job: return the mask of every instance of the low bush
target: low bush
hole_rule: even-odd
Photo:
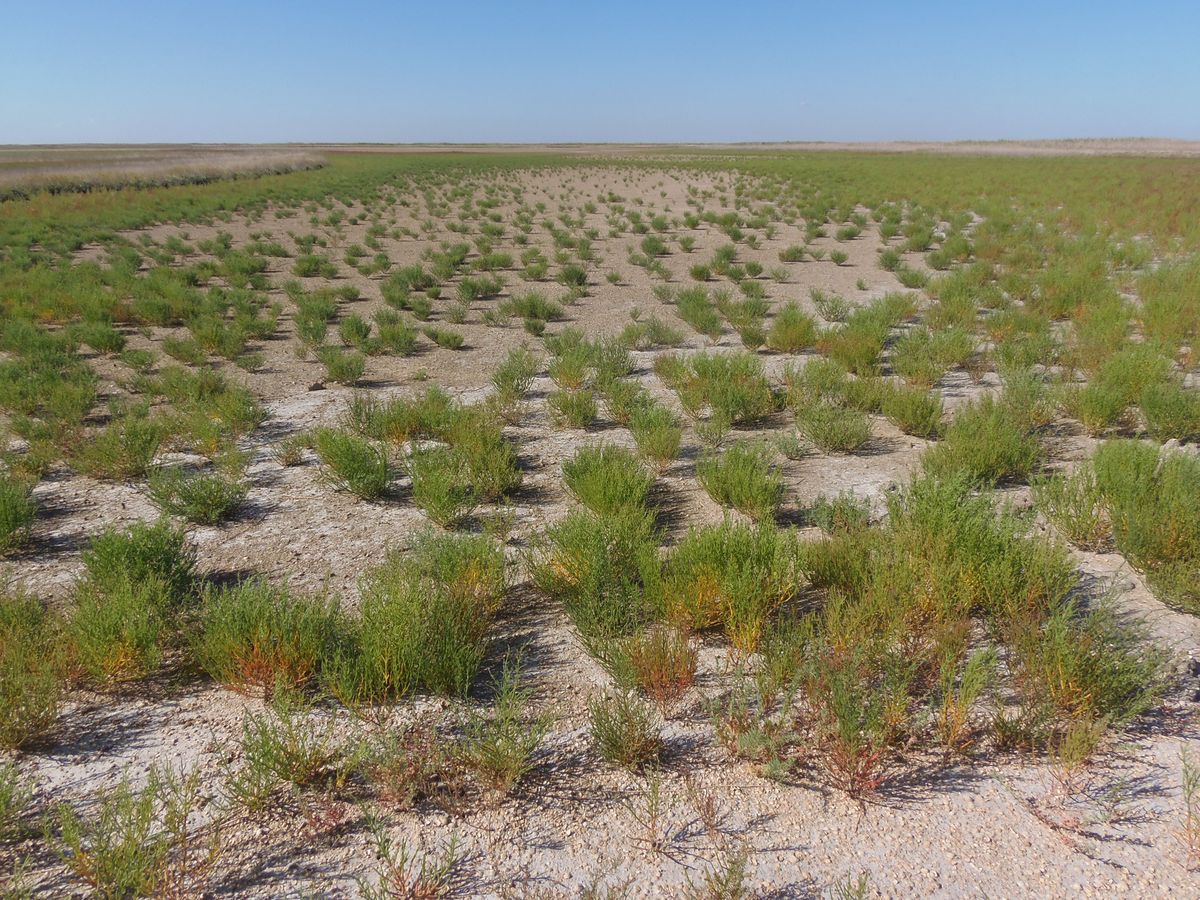
[[[362,499],[371,500],[382,496],[390,484],[389,464],[385,452],[368,440],[342,430],[331,428],[319,428],[314,433],[314,447],[324,467],[325,477],[338,488],[352,493]]]
[[[628,424],[639,452],[662,470],[678,457],[682,438],[682,429],[676,415],[665,407],[656,403],[642,404],[633,411]]]
[[[412,500],[437,524],[449,528],[471,514],[478,502],[478,496],[471,479],[470,471],[462,455],[451,447],[424,447],[413,449],[406,461],[407,470],[412,480]]]
[[[862,448],[871,438],[871,424],[868,416],[859,410],[823,401],[802,403],[796,410],[796,426],[801,435],[824,453],[852,453]]]
[[[83,680],[94,687],[105,688],[145,677],[158,669],[172,634],[170,624],[171,596],[165,583],[154,577],[136,579],[123,578],[102,588],[93,582],[85,582],[77,589],[73,607],[65,631],[72,663]]]
[[[692,528],[667,559],[661,578],[654,580],[652,595],[654,604],[671,621],[687,631],[722,628],[735,648],[746,653],[755,651],[767,625],[769,615],[796,595],[804,583],[798,542],[792,532],[781,531],[766,523],[755,527],[727,522],[716,526]]]
[[[1158,441],[1177,440],[1183,442],[1200,440],[1200,391],[1186,387],[1173,379],[1145,386],[1139,400],[1140,407],[1146,421],[1147,431],[1151,437]]]
[[[737,443],[721,453],[706,456],[697,463],[697,478],[712,499],[723,506],[732,507],[757,520],[772,521],[783,493],[782,479],[770,464],[763,448],[756,448],[744,443]]]
[[[239,478],[232,478],[220,472],[185,472],[182,468],[174,466],[159,469],[149,478],[149,492],[156,505],[165,513],[181,516],[195,524],[214,525],[232,517],[247,495],[247,485]]]
[[[508,796],[533,767],[533,755],[550,727],[550,719],[544,716],[536,717],[529,713],[530,691],[522,687],[519,664],[509,659],[494,684],[494,710],[491,715],[472,713],[465,727],[463,737],[456,751],[457,759],[485,788],[500,796]]]
[[[244,692],[260,694],[268,701],[277,689],[297,690],[308,686],[319,676],[322,666],[332,654],[339,636],[341,618],[336,599],[294,593],[286,588],[276,588],[261,580],[252,580],[229,587],[209,587],[202,594],[198,625],[191,647],[192,656],[200,667],[217,681]]]
[[[630,769],[641,769],[657,761],[664,747],[660,725],[651,707],[631,693],[623,692],[595,698],[588,703],[593,742],[604,761]]]
[[[503,553],[486,536],[427,533],[419,536],[411,554],[394,553],[363,577],[359,616],[346,622],[347,638],[331,664],[325,679],[330,690],[347,704],[378,703],[421,691],[462,697],[470,690],[487,651],[489,629],[505,592]]]
[[[28,539],[31,527],[36,515],[36,504],[33,499],[31,489],[27,483],[7,474],[0,474],[0,556],[22,546]]]
[[[797,302],[790,301],[777,310],[766,336],[766,344],[772,351],[786,353],[798,353],[815,345],[818,337],[818,330],[815,321],[803,311]]]
[[[174,528],[168,520],[162,519],[154,523],[136,523],[123,530],[115,527],[109,528],[94,537],[83,554],[87,583],[92,588],[104,592],[144,581],[152,581],[161,586],[172,606],[185,605],[195,594],[195,556],[188,546],[186,536],[182,530]]]
[[[905,433],[926,439],[935,439],[941,434],[944,411],[941,397],[922,389],[896,385],[888,385],[881,389],[879,397],[880,411]]]
[[[319,351],[318,356],[326,371],[326,379],[335,383],[352,386],[356,384],[364,373],[366,364],[365,356],[357,350],[348,352],[336,347],[324,347]]]
[[[594,393],[589,389],[574,391],[556,391],[547,396],[547,405],[550,411],[552,421],[557,427],[585,429],[595,421],[598,411]]]
[[[1129,440],[1107,441],[1096,450],[1093,461],[1097,482],[1104,498],[1117,548],[1132,565],[1148,573],[1151,586],[1166,601],[1193,612],[1200,609],[1200,583],[1195,577],[1200,571],[1200,460],[1182,452],[1163,452],[1151,445]]]
[[[46,737],[57,721],[64,690],[63,670],[56,621],[34,597],[0,592],[0,748],[17,749],[33,744]]]
[[[601,517],[607,517],[628,510],[644,509],[654,481],[654,475],[647,470],[635,454],[623,448],[608,444],[579,448],[572,458],[563,463],[563,476],[566,487],[583,505]]]
[[[1026,479],[1039,463],[1043,452],[1038,437],[1027,429],[1019,414],[1009,404],[988,395],[977,401],[959,408],[951,423],[945,428],[943,439],[935,446],[926,451],[922,458],[923,469],[933,475],[944,477],[961,472],[982,483],[993,484],[1001,481]]]
[[[1031,483],[1034,499],[1038,508],[1066,539],[1080,548],[1099,551],[1106,545],[1110,532],[1102,490],[1090,463],[1084,461],[1069,472],[1060,472],[1034,479]]]

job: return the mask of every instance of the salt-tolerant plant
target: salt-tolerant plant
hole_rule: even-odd
[[[150,496],[163,512],[178,515],[196,524],[215,525],[231,517],[246,497],[248,488],[240,478],[232,477],[220,472],[187,472],[177,466],[159,468],[149,479]]]
[[[823,401],[802,403],[796,410],[796,426],[802,436],[814,446],[826,453],[852,453],[863,447],[871,439],[871,425],[867,416],[859,410]]]
[[[259,693],[269,699],[276,689],[298,690],[306,687],[320,675],[321,667],[332,653],[338,638],[341,620],[336,599],[295,593],[284,587],[276,588],[261,580],[251,580],[227,587],[209,586],[202,593],[198,617],[198,627],[190,647],[192,656],[203,670],[219,682],[249,693]]]
[[[486,536],[438,533],[420,535],[411,555],[395,552],[363,577],[359,615],[346,621],[346,639],[324,676],[328,689],[349,705],[382,702],[419,691],[464,697],[474,681],[488,646],[488,632],[505,590],[503,553]]]
[[[522,686],[519,660],[508,659],[494,685],[494,712],[490,715],[473,712],[466,725],[464,736],[456,751],[458,759],[487,789],[501,796],[507,796],[532,769],[534,754],[552,723],[548,716],[532,716],[528,710],[531,692]]]
[[[0,474],[0,556],[22,545],[27,539],[36,514],[36,504],[32,497],[32,491],[28,484],[8,474]]]
[[[1031,483],[1034,499],[1038,508],[1069,541],[1083,549],[1098,550],[1104,548],[1110,533],[1102,491],[1091,463],[1083,462],[1068,472],[1058,472],[1034,479]]]
[[[943,439],[924,454],[922,461],[925,471],[944,476],[963,471],[981,482],[992,484],[1004,480],[1024,479],[1033,472],[1043,454],[1037,435],[1030,432],[1020,417],[1021,411],[1014,409],[1008,404],[989,395],[976,402],[959,408],[954,418],[944,431]]]
[[[817,342],[818,332],[816,324],[801,308],[797,302],[790,301],[776,311],[766,336],[766,344],[773,352],[798,353],[811,347]]]
[[[605,517],[633,508],[644,508],[655,477],[631,451],[611,444],[581,447],[572,458],[563,462],[563,478],[567,489],[585,506],[597,514]]]
[[[589,709],[592,737],[601,756],[605,761],[630,769],[642,769],[656,761],[662,752],[664,744],[659,723],[651,707],[631,692],[617,692],[612,694],[598,696],[589,701]]]
[[[478,499],[467,465],[461,454],[451,447],[414,447],[406,461],[406,468],[412,480],[412,499],[435,523],[450,528],[469,515],[477,505]]]
[[[585,429],[594,422],[598,412],[598,407],[592,390],[584,389],[576,391],[557,391],[550,394],[546,400],[554,424],[559,427]]]
[[[661,470],[678,457],[682,438],[682,429],[676,415],[664,406],[654,403],[640,405],[633,412],[628,423],[639,452]]]
[[[781,477],[769,463],[763,447],[755,447],[740,441],[721,453],[708,455],[697,462],[697,478],[706,491],[716,502],[739,510],[755,519],[772,520],[782,495],[783,487]]]
[[[195,554],[189,547],[185,533],[171,524],[166,518],[155,522],[138,522],[124,529],[112,526],[95,536],[83,554],[87,587],[103,592],[150,580],[161,586],[171,606],[182,606],[194,595]]]
[[[378,498],[387,490],[390,480],[388,460],[384,451],[369,440],[339,429],[331,428],[320,428],[313,433],[314,447],[323,465],[326,478],[338,488],[350,492],[363,499],[370,500]]]
[[[64,692],[63,666],[57,632],[57,623],[38,600],[29,596],[0,592],[0,748],[18,749],[36,742],[46,736],[57,721]]]

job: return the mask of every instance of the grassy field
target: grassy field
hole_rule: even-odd
[[[254,157],[220,168],[108,168],[51,182],[28,177],[0,203],[0,545],[5,561],[0,627],[0,853],[12,893],[139,895],[590,896],[906,895],[1011,888],[1001,863],[1020,855],[1029,874],[1016,894],[1061,895],[1077,888],[1186,893],[1200,858],[1200,786],[1191,649],[1200,646],[1200,360],[1200,159],[666,149],[633,153],[321,152],[321,159]],[[946,844],[946,825],[980,840]]]

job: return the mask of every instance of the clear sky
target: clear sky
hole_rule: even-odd
[[[291,2],[144,0],[0,0],[0,142],[558,141],[918,140],[1108,136],[1152,136],[1200,139],[1200,0],[1040,0],[709,2],[624,2],[531,2],[296,0]]]

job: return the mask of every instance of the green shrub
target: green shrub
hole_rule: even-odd
[[[465,340],[464,336],[460,333],[448,328],[433,326],[428,326],[421,330],[425,335],[436,344],[444,349],[457,350],[463,347]]]
[[[74,606],[66,627],[66,635],[73,662],[86,682],[100,688],[139,679],[155,671],[161,663],[166,643],[170,635],[169,617],[172,598],[165,583],[154,577],[136,579],[125,578],[101,588],[93,582],[85,582],[77,589]]]
[[[70,868],[92,888],[96,896],[109,898],[151,896],[162,886],[168,865],[172,837],[164,825],[162,787],[156,777],[140,791],[134,789],[126,775],[116,788],[98,793],[95,814],[87,820],[65,803],[57,805],[51,820],[64,858]]]
[[[26,832],[26,826],[22,821],[32,803],[32,790],[24,783],[16,766],[4,761],[0,766],[0,846],[10,842],[18,841]]]
[[[706,405],[712,417],[733,425],[748,425],[763,419],[776,409],[776,400],[769,384],[764,376],[760,360],[752,354],[742,351],[724,353],[698,353],[690,357],[681,371],[679,383],[674,385],[684,409],[696,417]]]
[[[457,757],[464,767],[489,790],[502,796],[508,795],[532,768],[533,756],[549,728],[550,721],[546,716],[534,717],[527,712],[532,692],[522,687],[519,664],[507,659],[501,674],[494,684],[494,712],[491,716],[473,712],[466,726],[463,738],[457,749]]]
[[[639,452],[653,463],[661,470],[678,457],[682,438],[682,429],[676,416],[668,409],[658,404],[643,404],[634,410],[629,421],[629,427]]]
[[[412,481],[412,494],[414,502],[437,524],[449,528],[471,514],[478,502],[477,492],[471,482],[470,473],[463,457],[455,449],[443,447],[413,448],[406,462],[407,469]]]
[[[817,326],[813,319],[805,313],[797,302],[790,301],[776,311],[766,338],[766,344],[772,351],[786,353],[798,353],[811,347],[816,343],[818,335]]]
[[[1092,550],[1102,549],[1109,535],[1109,527],[1104,507],[1104,497],[1091,463],[1083,462],[1069,472],[1060,472],[1034,479],[1031,483],[1034,499],[1039,509],[1070,542],[1082,548]]]
[[[314,447],[325,468],[325,476],[339,489],[346,490],[363,499],[370,500],[380,497],[387,489],[390,482],[388,461],[385,452],[370,441],[339,429],[321,428],[314,432]]]
[[[951,423],[946,427],[942,441],[925,452],[922,458],[924,470],[936,476],[945,477],[961,472],[980,482],[991,484],[1006,480],[1017,480],[1027,478],[1038,464],[1042,454],[1040,442],[1036,435],[1030,433],[1008,404],[988,395],[979,400],[959,408]]]
[[[93,435],[75,451],[73,464],[82,472],[96,478],[115,481],[126,481],[144,476],[150,468],[165,436],[165,428],[161,423],[146,416],[131,413],[114,419],[100,431]]]
[[[934,439],[941,433],[944,411],[941,397],[922,389],[896,385],[889,385],[880,392],[880,411],[905,433],[927,439]]]
[[[763,450],[744,443],[737,443],[722,453],[705,456],[697,464],[697,478],[711,498],[721,505],[735,508],[755,519],[772,520],[782,495],[783,487],[781,476],[771,466]]]
[[[1147,385],[1140,396],[1140,406],[1147,424],[1147,431],[1155,440],[1162,441],[1174,439],[1182,442],[1200,440],[1200,392],[1186,387],[1176,381],[1169,380]]]
[[[151,581],[162,587],[172,605],[178,606],[190,600],[194,593],[195,555],[187,546],[186,535],[164,518],[155,523],[138,522],[123,530],[112,526],[93,538],[83,556],[88,585],[101,592],[125,588],[130,584],[136,585],[144,581]]]
[[[40,602],[31,597],[0,592],[0,747],[18,749],[37,742],[48,734],[57,721],[63,693],[63,670],[55,623]]]
[[[196,524],[215,525],[231,517],[246,497],[248,488],[243,481],[217,472],[206,473],[198,472],[186,473],[179,467],[164,467],[155,472],[149,480],[149,489],[152,499],[164,513],[179,515]]]
[[[528,350],[522,347],[511,350],[493,373],[491,380],[499,406],[503,410],[510,411],[515,409],[524,398],[540,368],[540,361]]]
[[[658,564],[657,536],[651,512],[636,508],[628,508],[603,519],[583,509],[576,510],[534,538],[530,558],[531,576],[539,589],[562,602],[573,623],[590,648],[633,633],[653,615],[645,595],[645,584],[657,576]]]
[[[631,451],[612,445],[598,445],[579,448],[572,458],[563,462],[563,476],[566,487],[583,505],[601,517],[608,517],[627,510],[645,508],[649,493],[654,483],[654,477]]]
[[[641,769],[655,762],[662,752],[664,744],[659,723],[651,707],[631,693],[618,693],[611,695],[597,697],[588,702],[592,736],[598,751],[605,761],[630,769]]]
[[[676,314],[685,322],[698,332],[715,341],[719,338],[722,329],[721,315],[710,299],[707,291],[701,287],[681,289],[676,298]]]
[[[558,427],[585,429],[595,421],[598,411],[594,393],[589,389],[574,391],[555,391],[548,396],[547,403],[553,423]]]
[[[285,588],[276,588],[259,579],[227,587],[209,587],[202,594],[197,631],[192,643],[191,652],[198,665],[214,679],[241,691],[259,693],[268,699],[277,688],[300,689],[312,683],[331,654],[338,640],[341,620],[336,599],[296,594]]]
[[[36,515],[36,505],[30,488],[26,483],[6,474],[0,474],[0,555],[15,549],[25,543]]]
[[[721,626],[736,649],[749,654],[757,648],[771,613],[795,596],[805,581],[800,569],[799,545],[792,533],[764,524],[755,527],[727,522],[720,525],[690,529],[686,537],[674,548],[654,589],[654,602],[672,622],[688,630],[704,630]]]
[[[1181,452],[1160,452],[1155,446],[1127,440],[1108,441],[1096,450],[1093,460],[1097,482],[1105,500],[1117,548],[1133,566],[1149,573],[1151,584],[1167,601],[1193,611],[1200,610],[1200,591],[1189,577],[1200,571],[1200,460]]]
[[[475,679],[486,652],[491,625],[505,591],[503,553],[484,536],[447,534],[426,534],[419,537],[411,555],[392,552],[384,563],[364,575],[359,616],[347,624],[348,640],[331,665],[326,682],[337,697],[350,704],[381,702],[421,691],[465,697]]]
[[[796,411],[796,424],[799,431],[807,440],[825,453],[852,453],[863,447],[871,438],[871,424],[867,415],[856,409],[822,401],[801,404]]]
[[[336,347],[323,347],[318,354],[319,358],[325,368],[327,380],[337,383],[351,386],[357,383],[364,373],[366,362],[365,357],[360,351],[352,351],[348,352]]]

